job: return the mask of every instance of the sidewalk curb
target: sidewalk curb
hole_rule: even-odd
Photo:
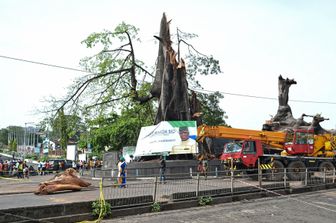
[[[19,194],[34,193],[33,191],[21,191],[17,192],[10,192],[0,193],[0,196],[5,195],[3,196],[8,195]]]

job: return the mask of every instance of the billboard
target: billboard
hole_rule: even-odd
[[[197,130],[196,121],[163,121],[158,124],[153,126],[142,127],[139,135],[134,155],[135,156],[161,155],[164,154],[193,154],[197,153],[197,142],[196,144]]]
[[[134,157],[135,149],[137,147],[133,146],[125,146],[124,148],[123,146],[122,155],[125,159],[126,162],[128,163],[132,161]]]
[[[69,160],[76,160],[77,150],[77,145],[67,145],[66,155],[66,159]]]

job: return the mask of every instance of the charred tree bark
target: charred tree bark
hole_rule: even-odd
[[[308,129],[311,130],[313,130],[314,134],[322,134],[330,132],[331,131],[328,131],[321,127],[320,122],[322,122],[326,120],[330,120],[327,118],[325,118],[320,115],[321,114],[317,114],[315,116],[307,115],[304,116],[308,116],[313,118],[313,119]]]
[[[264,130],[270,130],[274,131],[281,130],[286,130],[302,128],[308,128],[309,124],[303,120],[303,118],[308,115],[302,114],[300,118],[296,119],[293,117],[291,108],[288,104],[289,98],[289,90],[290,86],[298,83],[293,79],[289,79],[287,78],[285,79],[280,75],[278,79],[278,98],[279,104],[278,108],[277,113],[271,120],[271,124],[265,124],[263,127]]]
[[[297,120],[293,117],[292,113],[291,108],[288,104],[289,96],[289,89],[292,84],[296,84],[297,82],[293,79],[289,79],[287,78],[285,79],[280,75],[278,79],[278,98],[279,104],[278,108],[277,113],[271,120],[271,124],[267,124],[263,126],[263,129],[268,130],[281,130],[289,127],[293,127],[297,122]]]
[[[162,41],[159,41],[159,47],[157,61],[155,76],[150,92],[154,97],[159,98],[161,94],[161,90],[162,78],[164,68],[165,60],[163,52],[163,48]],[[170,33],[169,28],[167,24],[167,20],[165,14],[163,14],[160,25],[160,32],[159,36],[162,40],[168,36],[170,41]]]
[[[292,125],[290,124],[297,121],[293,118],[291,108],[288,104],[289,94],[289,89],[292,84],[297,84],[297,82],[293,79],[283,79],[281,75],[280,75],[278,79],[278,97],[279,105],[277,113],[274,117],[272,121],[274,122],[278,122],[282,123],[286,125]]]
[[[169,21],[168,23],[165,14],[163,14],[160,27],[160,37],[155,36],[160,42],[159,46],[158,59],[156,73],[154,82],[150,93],[159,99],[159,106],[155,121],[156,124],[162,121],[177,120],[191,120],[191,115],[188,91],[188,84],[186,76],[186,70],[183,58],[179,63],[176,59],[176,53],[171,46],[172,42],[170,38]]]
[[[193,90],[190,97],[190,112],[192,116],[191,118],[194,120],[196,120],[197,126],[202,125],[203,123],[201,116],[203,114],[199,111],[201,111],[201,106],[200,102],[197,97],[196,93]]]

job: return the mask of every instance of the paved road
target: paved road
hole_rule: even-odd
[[[162,223],[169,222],[209,222],[207,223],[234,222],[244,223],[251,222],[269,222],[274,221],[283,223],[296,222],[321,222],[326,223],[331,222],[335,222],[336,216],[336,189],[333,190],[319,191],[313,193],[283,197],[271,198],[259,200],[233,203],[227,203],[220,205],[210,206],[157,213],[152,213],[115,219],[106,222],[122,222],[126,223],[130,222],[134,223],[143,222],[158,222]],[[98,198],[99,192],[97,186],[99,181],[87,179],[95,186],[80,192],[61,193],[45,196],[37,196],[31,193],[37,188],[38,183],[51,178],[53,176],[49,175],[47,176],[36,176],[32,177],[28,180],[4,179],[0,179],[0,195],[1,193],[0,211],[6,209],[16,207],[25,207],[41,205],[49,205],[85,201],[92,201]],[[135,187],[134,189],[129,180],[129,187],[125,189],[106,187],[106,196],[117,197],[116,192],[120,195],[135,195],[134,190],[142,192],[153,189],[145,187],[143,182],[141,183],[142,187]],[[162,190],[169,194],[174,189],[172,181],[162,185]],[[218,180],[211,180],[206,181],[206,188],[215,188],[221,186],[217,184]],[[252,181],[239,182],[243,180],[237,180],[236,184],[240,183],[244,186],[249,185]],[[188,188],[196,188],[190,181]],[[180,182],[174,182],[174,185]],[[182,185],[186,185],[185,181]],[[18,192],[22,193],[16,194]]]
[[[217,205],[178,210],[170,211],[165,211],[157,213],[151,213],[102,221],[105,223],[139,223],[143,222],[150,223],[196,223],[200,222],[215,223],[227,222],[234,223],[246,223],[255,222],[262,223],[277,222],[286,223],[299,222],[314,223],[318,222],[329,223],[335,223],[336,215],[336,189],[321,191],[296,195],[269,198],[254,200],[240,202],[228,203]]]
[[[45,205],[50,205],[86,201],[93,201],[99,198],[98,180],[94,180],[87,175],[83,178],[93,185],[79,192],[71,192],[57,193],[45,196],[37,196],[32,193],[37,189],[40,182],[51,179],[53,175],[51,174],[46,176],[31,176],[30,179],[4,178],[0,178],[0,193],[1,199],[0,206],[0,210],[2,210],[19,207],[25,207]],[[104,181],[105,186],[103,190],[105,199],[110,199],[126,197],[131,197],[143,195],[153,195],[154,191],[154,179],[147,179],[130,180],[127,183],[128,187],[124,189],[111,187],[112,181]],[[168,180],[166,184],[159,184],[156,189],[156,201],[168,201],[172,193],[177,192],[193,192],[197,187],[197,180],[193,179],[185,179],[173,181]],[[208,178],[208,180],[203,180],[199,182],[199,189],[202,190],[218,189],[225,188],[229,189],[230,185],[229,179],[225,179]],[[248,179],[238,179],[235,183],[235,187],[243,187],[256,185],[259,183]]]
[[[0,206],[0,210],[21,207],[25,207],[45,205],[50,205],[64,203],[80,202],[82,200],[86,201],[94,200],[99,197],[99,190],[97,189],[98,181],[86,180],[94,184],[88,188],[78,192],[67,192],[55,194],[44,196],[38,196],[33,194],[34,191],[37,190],[39,183],[46,180],[49,180],[54,175],[47,175],[45,176],[32,176],[28,179],[18,180],[17,178],[3,179],[0,178],[0,195],[1,199]],[[83,197],[85,199],[78,199]]]

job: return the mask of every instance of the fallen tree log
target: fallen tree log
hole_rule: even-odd
[[[76,171],[74,169],[70,168],[66,170],[65,171],[65,172],[55,175],[53,178],[47,181],[41,182],[37,191],[35,191],[35,194],[40,195],[44,195],[54,193],[54,192],[67,190],[78,191],[82,189],[83,188],[90,186],[91,184],[81,179],[76,175]]]

